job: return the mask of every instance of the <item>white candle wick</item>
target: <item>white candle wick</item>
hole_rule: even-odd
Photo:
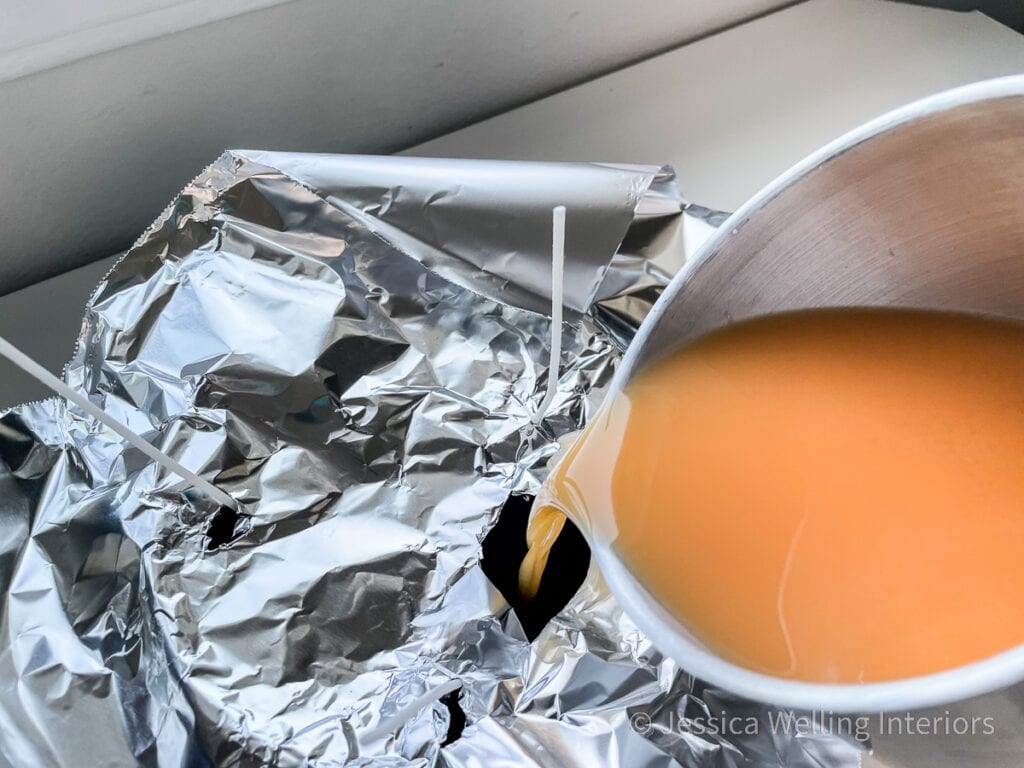
[[[564,274],[566,207],[559,205],[552,209],[552,269],[551,292],[552,301],[551,320],[550,357],[547,387],[545,395],[533,417],[533,425],[539,425],[556,394],[559,378],[562,338]]]
[[[0,354],[43,384],[115,432],[148,457],[191,484],[220,504],[237,511],[238,507],[237,503],[233,498],[159,450],[140,436],[112,417],[91,401],[70,387],[2,337],[0,337]]]

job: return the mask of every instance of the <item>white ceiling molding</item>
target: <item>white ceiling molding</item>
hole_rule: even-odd
[[[5,0],[0,13],[0,82],[16,78],[75,61],[90,56],[242,14],[291,1],[287,0],[189,0],[178,2],[170,0],[10,0]]]

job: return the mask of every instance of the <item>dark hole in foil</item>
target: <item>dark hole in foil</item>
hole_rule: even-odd
[[[222,505],[214,514],[209,523],[207,530],[208,543],[207,550],[215,550],[229,543],[237,537],[236,530],[240,516],[235,510]]]
[[[518,591],[518,568],[526,552],[526,530],[529,512],[535,497],[524,495],[512,495],[507,500],[496,523],[482,543],[483,556],[481,566],[485,574],[513,608],[528,638],[532,641],[544,627],[569,601],[577,591],[585,578],[590,563],[590,550],[581,532],[571,521],[567,523],[552,549],[538,595],[531,601],[523,600]]]
[[[13,413],[10,417],[13,428],[0,424],[0,434],[3,438],[0,442],[0,459],[13,473],[21,468],[28,458],[35,443],[27,430],[21,431],[23,420]]]
[[[449,715],[449,727],[445,738],[441,746],[447,746],[460,738],[466,726],[467,718],[459,702],[460,695],[462,689],[459,688],[443,696],[439,701],[447,708]]]

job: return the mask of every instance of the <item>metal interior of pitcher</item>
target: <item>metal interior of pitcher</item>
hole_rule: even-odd
[[[989,81],[943,93],[895,111],[837,140],[778,178],[730,218],[674,280],[641,328],[619,370],[617,386],[623,386],[637,370],[670,350],[731,322],[783,311],[832,307],[895,307],[957,311],[1024,319],[1024,76]],[[985,660],[925,677],[861,685],[830,685],[795,682],[755,673],[722,660],[702,646],[637,583],[608,546],[596,541],[593,552],[610,586],[640,628],[690,672],[740,695],[790,707],[856,712],[935,705],[984,693],[1024,679],[1024,644]]]

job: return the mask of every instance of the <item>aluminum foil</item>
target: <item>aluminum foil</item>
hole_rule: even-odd
[[[582,427],[604,393],[626,342],[688,250],[719,222],[714,213],[685,203],[668,168],[328,156],[238,151],[227,153],[191,184],[105,279],[90,302],[66,380],[123,422],[239,500],[237,518],[165,473],[100,425],[57,399],[17,407],[0,416],[0,759],[13,766],[637,766],[855,766],[861,751],[850,740],[818,732],[776,733],[773,710],[710,690],[658,653],[622,613],[594,568],[576,597],[532,644],[480,568],[481,543],[509,494],[536,492],[559,438]],[[567,309],[557,398],[538,429],[530,426],[550,374],[548,288],[551,206],[568,205]],[[745,733],[716,733],[708,724],[725,716],[746,718]],[[460,738],[450,740],[451,706],[456,700],[468,723]]]

